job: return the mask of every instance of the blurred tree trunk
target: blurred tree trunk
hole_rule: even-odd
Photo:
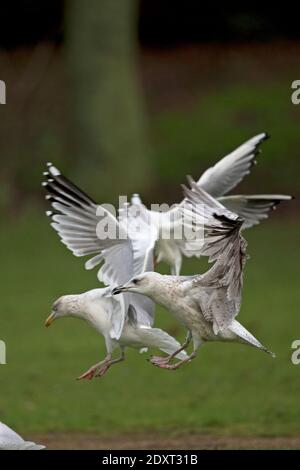
[[[136,0],[69,0],[66,11],[67,31],[67,50],[71,74],[70,78],[73,91],[73,100],[71,109],[75,111],[74,120],[75,127],[74,144],[75,151],[74,162],[84,181],[97,195],[105,198],[134,191],[143,191],[150,186],[151,176],[151,162],[140,89],[136,69],[138,4]]]

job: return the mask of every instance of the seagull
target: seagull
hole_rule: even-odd
[[[228,210],[218,201],[211,196],[194,182],[190,181],[191,188],[184,187],[186,201],[182,208],[183,212],[194,211],[204,225],[205,233],[204,243],[201,247],[201,254],[208,257],[210,262],[214,262],[213,266],[203,274],[191,276],[180,276],[164,275],[154,272],[146,272],[134,277],[124,285],[113,288],[112,295],[126,293],[144,295],[168,309],[179,322],[189,331],[186,340],[182,346],[183,349],[187,348],[191,340],[193,340],[193,351],[187,358],[171,364],[174,354],[165,357],[153,356],[150,362],[159,367],[174,370],[195,358],[200,345],[207,341],[227,341],[247,344],[275,356],[235,319],[240,311],[243,280],[243,272],[247,257],[246,250],[247,244],[241,233],[244,221],[240,216]],[[199,204],[202,204],[202,209],[198,210]]]
[[[265,133],[260,133],[246,142],[205,171],[196,184],[221,202],[225,207],[244,218],[243,229],[252,227],[268,217],[270,212],[281,202],[292,198],[289,196],[277,194],[223,196],[238,184],[250,171],[252,167],[256,162],[255,158],[260,152],[260,146],[269,136]],[[178,204],[174,204],[170,210],[162,212],[147,209],[138,194],[133,194],[129,207],[126,208],[127,220],[132,222],[135,218],[134,214],[139,211],[148,222],[153,234],[149,239],[149,246],[144,242],[143,249],[147,251],[148,255],[154,251],[155,257],[155,265],[161,262],[167,263],[170,267],[171,275],[179,275],[181,270],[183,256],[192,256],[190,251],[185,249],[186,245],[185,240],[174,236],[174,229],[183,222],[181,210],[186,200]],[[68,203],[77,204],[67,192],[70,185],[77,193],[80,200],[85,205],[81,207],[80,216],[85,210],[85,229],[88,225],[88,213],[92,211],[94,217],[98,206],[93,200],[61,174],[59,170],[50,163],[47,171],[43,173],[47,180],[42,183],[48,192],[46,198],[51,202],[55,203],[55,212],[61,213],[65,216],[61,206],[67,198]],[[84,256],[91,253],[92,246],[84,244],[85,233],[81,229],[77,235],[77,246],[82,245],[84,249],[75,251],[62,236],[62,241],[71,249],[76,256]],[[94,267],[94,261],[86,265],[87,269]],[[48,210],[48,214],[51,218],[53,213]],[[58,229],[57,224],[53,224],[54,229]],[[196,252],[192,255],[200,257]],[[95,257],[96,262],[99,257]],[[74,228],[70,229],[74,232]]]
[[[261,133],[248,140],[239,147],[216,163],[215,165],[207,169],[198,180],[196,185],[204,190],[212,196],[220,201],[225,207],[234,212],[244,219],[242,228],[246,229],[258,224],[269,216],[270,211],[276,208],[279,203],[283,201],[290,200],[291,196],[276,194],[224,196],[240,183],[245,176],[249,174],[251,169],[256,163],[256,156],[261,152],[260,145],[270,136],[266,133]],[[189,257],[191,256],[190,252],[185,250],[185,239],[175,239],[172,235],[173,228],[177,221],[181,219],[181,209],[185,203],[185,199],[181,203],[173,205],[172,209],[164,212],[158,212],[148,211],[148,214],[157,230],[157,240],[155,245],[156,263],[163,261],[170,266],[171,275],[179,275],[181,270],[183,255]],[[138,194],[134,194],[131,200],[131,206],[143,206],[144,210],[147,210]],[[162,236],[162,232],[171,233],[171,237],[165,238]],[[199,256],[195,252],[194,256]]]
[[[93,255],[85,264],[87,270],[99,265],[98,279],[108,287],[101,289],[94,289],[79,295],[66,295],[54,302],[52,312],[45,322],[48,327],[57,317],[69,315],[85,319],[104,336],[107,352],[105,359],[90,367],[79,379],[91,379],[95,376],[102,377],[112,365],[124,360],[124,347],[129,346],[142,349],[150,347],[157,347],[163,351],[176,352],[179,345],[177,341],[161,329],[153,328],[155,309],[155,305],[150,299],[133,296],[121,296],[117,299],[112,297],[110,286],[126,282],[133,276],[148,270],[153,270],[153,249],[155,241],[155,233],[142,212],[138,216],[126,215],[126,208],[120,208],[118,219],[103,206],[99,207],[90,198],[49,163],[49,173],[54,178],[48,178],[44,185],[47,190],[47,198],[51,203],[53,211],[47,213],[52,219],[51,225],[58,233],[63,243],[77,256]],[[102,222],[109,223],[111,231],[119,236],[112,238],[99,237],[97,229]],[[139,236],[128,229],[138,222],[141,232]],[[121,349],[121,356],[117,359],[112,359],[112,353],[117,346]],[[180,351],[181,357],[188,357],[184,351]]]
[[[168,354],[175,354],[177,358],[183,360],[188,357],[185,351],[175,352],[180,349],[180,344],[171,336],[162,329],[151,327],[139,322],[134,310],[130,309],[125,323],[120,336],[118,339],[112,338],[110,332],[112,328],[112,322],[114,319],[114,313],[118,307],[115,302],[115,298],[110,295],[111,288],[97,288],[78,295],[66,295],[61,297],[55,301],[52,308],[52,312],[45,323],[48,328],[55,320],[62,317],[69,316],[85,320],[104,337],[107,352],[106,356],[103,360],[92,366],[83,374],[77,380],[87,379],[91,380],[94,377],[102,377],[108,370],[113,365],[125,360],[125,347],[139,349],[142,353],[150,347],[157,348]],[[115,349],[120,349],[121,353],[120,357],[113,359],[112,354]]]
[[[14,431],[6,425],[0,421],[0,450],[40,450],[45,449],[45,446],[36,444],[34,442],[26,441],[21,437]]]

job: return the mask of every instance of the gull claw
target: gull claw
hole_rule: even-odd
[[[180,362],[178,362],[174,364],[170,364],[166,362],[163,362],[159,363],[155,363],[153,364],[160,368],[170,370],[175,370],[179,369],[179,367],[183,364]]]
[[[104,364],[104,365],[100,367],[98,371],[95,373],[95,377],[98,377],[99,378],[103,376],[108,370],[110,366],[109,364]]]
[[[84,380],[82,379],[92,380],[95,374],[96,370],[97,369],[92,368],[90,369],[81,375],[82,376],[77,377],[77,380]]]
[[[151,356],[151,358],[149,360],[150,363],[156,366],[161,367],[168,364],[170,359],[169,356]]]

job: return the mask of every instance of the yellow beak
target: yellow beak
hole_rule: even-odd
[[[52,324],[55,319],[55,313],[52,312],[48,317],[45,322],[45,326],[48,327]]]

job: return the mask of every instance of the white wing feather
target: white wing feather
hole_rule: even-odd
[[[145,267],[150,268],[152,260],[152,253],[154,242],[153,235],[148,229],[146,222],[142,226],[143,230],[142,245],[139,239],[131,239],[128,235],[124,218],[120,217],[118,221],[105,207],[98,205],[75,185],[61,174],[58,169],[50,165],[47,180],[43,185],[48,193],[46,197],[51,204],[54,211],[48,214],[52,219],[52,226],[58,233],[62,241],[72,252],[77,257],[93,255],[85,264],[86,269],[92,269],[96,266],[101,265],[98,274],[98,279],[108,286],[114,286],[123,284],[135,274],[140,274]],[[110,332],[112,338],[118,339],[121,334],[131,300],[130,296],[119,296],[118,301],[114,309],[112,328]],[[140,307],[134,298],[134,307],[137,313],[138,320],[143,324],[149,325],[153,323],[154,315],[154,304],[150,301],[140,301]],[[117,235],[115,239],[99,237],[97,233],[97,227],[99,223],[107,223],[112,231]]]
[[[264,194],[262,195],[238,195],[222,197],[218,199],[227,209],[237,214],[244,219],[243,229],[249,228],[260,223],[263,220],[267,219],[272,210],[276,209],[277,205],[283,201],[287,201],[292,199],[292,197],[287,195],[280,195]]]
[[[219,161],[212,167],[205,171],[196,184],[199,186],[212,196],[219,197],[227,193],[235,187],[249,172],[254,163],[256,155],[259,152],[258,147],[268,137],[266,133],[262,133],[249,140]]]

